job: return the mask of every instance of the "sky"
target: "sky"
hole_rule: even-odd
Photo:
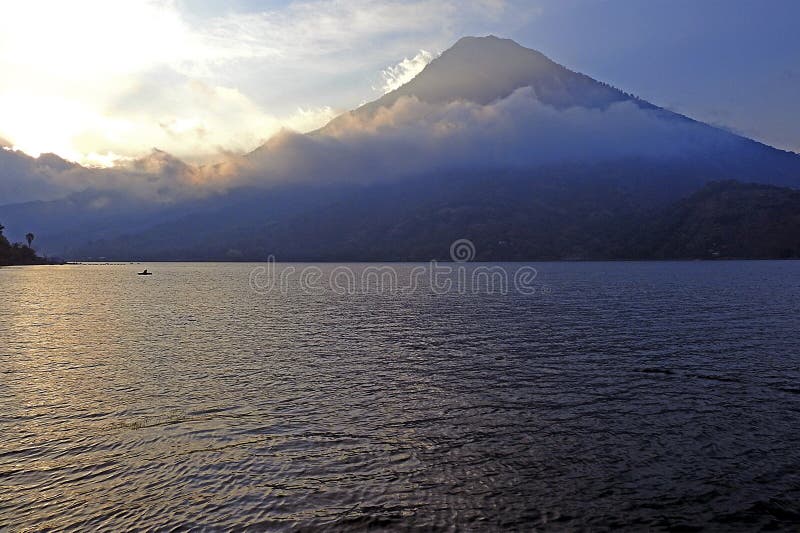
[[[140,2],[11,0],[4,3],[0,31],[0,143],[35,155],[48,152],[88,165],[105,166],[142,156],[158,148],[191,162],[210,162],[224,154],[252,151],[283,129],[301,132],[316,129],[341,112],[374,99],[409,79],[461,36],[495,34],[540,51],[557,62],[660,105],[784,149],[800,151],[800,36],[800,3],[793,0],[417,0],[400,1],[334,0],[231,1],[185,0]]]

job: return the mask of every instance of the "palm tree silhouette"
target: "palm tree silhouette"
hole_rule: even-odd
[[[26,238],[28,245],[28,247],[31,247],[31,244],[35,238],[35,235],[32,233],[28,233],[26,234]]]

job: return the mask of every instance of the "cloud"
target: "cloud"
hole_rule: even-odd
[[[381,74],[383,83],[379,90],[385,94],[397,89],[410,81],[426,67],[436,56],[430,52],[421,49],[413,58],[406,58],[396,65],[383,70]]]
[[[463,171],[526,169],[561,163],[579,164],[634,158],[669,159],[688,157],[723,143],[735,141],[736,137],[658,109],[643,108],[633,101],[620,102],[605,108],[572,107],[560,110],[540,102],[532,88],[523,88],[487,106],[460,100],[445,104],[430,104],[413,97],[401,97],[391,106],[369,113],[349,113],[317,133],[305,135],[283,129],[256,151],[246,156],[231,152],[222,153],[215,164],[190,164],[158,149],[145,157],[125,160],[112,169],[87,169],[80,167],[42,170],[45,161],[34,160],[37,179],[60,191],[78,191],[86,188],[120,191],[148,201],[173,202],[211,194],[238,186],[270,187],[279,184],[340,183],[365,183]],[[196,123],[164,125],[180,134],[194,130]]]
[[[420,49],[440,51],[461,35],[511,28],[535,10],[528,5],[484,0],[428,0],[392,1],[360,0],[296,0],[271,8],[231,10],[214,3],[157,0],[141,2],[29,0],[4,4],[0,33],[0,135],[32,156],[49,151],[83,163],[104,164],[123,158],[140,157],[156,147],[194,161],[210,161],[222,150],[250,151],[284,127],[308,132],[322,126],[338,110],[347,109],[372,96],[369,88],[386,84],[380,72]],[[397,80],[419,66],[419,58],[394,73]],[[221,120],[222,113],[230,113],[229,120]]]
[[[35,201],[45,201],[63,198],[71,194],[89,190],[122,194],[130,199],[155,203],[172,203],[205,196],[227,189],[235,182],[234,178],[242,173],[241,156],[234,154],[220,154],[220,160],[213,164],[203,165],[189,164],[163,151],[155,150],[143,157],[132,159],[117,159],[114,166],[107,168],[89,168],[66,161],[53,154],[43,154],[36,158],[19,151],[0,148],[0,206]]]
[[[33,158],[19,151],[11,149],[7,144],[0,149],[0,205],[32,200],[47,200],[59,198],[73,189],[62,186],[59,180],[73,165],[51,154]],[[85,183],[83,179],[71,180],[78,187],[84,187]]]
[[[97,152],[117,154],[131,159],[145,154],[155,147],[195,163],[213,162],[226,152],[247,152],[264,143],[270,136],[284,128],[304,131],[319,128],[336,115],[330,107],[297,109],[285,116],[276,116],[265,112],[250,99],[235,88],[209,84],[168,70],[158,69],[139,76],[137,82],[108,103],[104,111],[107,116],[113,116],[118,127],[103,123],[93,128],[87,128],[75,136],[74,143],[77,149],[83,153]]]
[[[373,114],[355,113],[344,116],[318,135],[301,135],[285,132],[275,136],[251,157],[239,178],[248,183],[349,182],[369,182],[451,171],[522,169],[565,162],[576,164],[632,158],[663,158],[686,157],[708,148],[710,143],[726,142],[735,138],[661,110],[643,108],[631,101],[614,104],[605,109],[574,107],[561,110],[541,103],[531,88],[522,88],[508,97],[488,105],[459,101],[443,105],[423,102],[413,97],[404,97],[388,108],[382,108]]]
[[[419,0],[397,1],[362,0],[306,0],[290,2],[283,8],[249,12],[229,13],[208,19],[202,31],[211,57],[254,57],[272,59],[326,59],[333,56],[346,64],[353,62],[361,63],[364,56],[385,57],[386,48],[407,52],[409,42],[434,40],[441,45],[447,45],[465,29],[470,28],[475,21],[488,19],[495,22],[506,22],[514,18],[522,18],[533,10],[516,6],[512,9],[508,2],[479,0]],[[510,10],[516,17],[508,17]],[[378,43],[383,49],[375,48]]]

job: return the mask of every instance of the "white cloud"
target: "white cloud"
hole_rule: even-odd
[[[425,50],[421,50],[412,58],[406,58],[396,65],[383,70],[381,74],[383,81],[383,85],[378,89],[384,94],[393,91],[412,80],[418,74],[435,58],[435,55]]]
[[[284,130],[274,136],[260,149],[246,157],[231,152],[219,157],[218,163],[202,165],[186,163],[162,151],[152,151],[145,158],[119,159],[115,168],[99,170],[64,165],[53,158],[32,159],[0,150],[0,165],[6,155],[8,168],[19,168],[18,174],[0,182],[0,195],[17,201],[53,197],[53,191],[65,193],[91,189],[118,193],[155,202],[172,202],[244,185],[268,187],[277,184],[371,182],[418,176],[446,175],[450,172],[508,169],[529,169],[567,162],[573,165],[612,161],[643,160],[659,161],[663,158],[690,158],[695,154],[723,154],[736,146],[737,138],[656,109],[644,109],[629,100],[603,108],[573,107],[561,110],[541,103],[530,86],[487,105],[462,100],[436,104],[405,96],[375,112],[347,114],[317,135],[303,135]],[[193,121],[168,125],[182,135],[198,127]]]
[[[426,103],[414,97],[401,97],[392,105],[371,113],[357,113],[341,117],[333,128],[326,128],[323,135],[309,136],[285,133],[276,136],[239,168],[233,182],[241,184],[371,182],[417,176],[447,175],[449,171],[468,171],[508,169],[529,169],[568,162],[572,165],[591,164],[608,161],[647,160],[654,161],[730,149],[736,145],[737,139],[697,123],[676,118],[658,110],[641,108],[632,101],[615,103],[605,109],[576,107],[560,110],[541,103],[532,88],[520,88],[508,97],[486,105],[463,101],[439,104]]]
[[[182,4],[167,0],[109,2],[101,0],[20,0],[3,4],[0,27],[0,136],[28,153],[54,152],[73,160],[85,162],[140,156],[155,146],[193,160],[211,160],[218,151],[249,151],[282,128],[313,130],[323,125],[334,114],[370,97],[370,85],[399,83],[420,66],[425,56],[404,61],[381,82],[381,70],[420,49],[441,51],[462,34],[488,31],[534,11],[529,7],[511,7],[498,0],[421,0],[401,1],[353,0],[296,0],[283,7],[252,12],[222,12],[214,16],[196,14]]]

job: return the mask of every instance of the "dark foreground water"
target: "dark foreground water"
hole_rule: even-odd
[[[579,530],[703,528],[713,530],[797,529],[800,517],[800,262],[706,262],[698,263],[538,263],[535,294],[437,294],[423,288],[394,294],[317,292],[305,295],[293,280],[284,291],[255,292],[248,282],[253,265],[173,264],[5,268],[0,277],[0,529],[268,529]],[[145,265],[156,273],[151,278],[134,275]],[[411,265],[396,265],[405,276]]]

